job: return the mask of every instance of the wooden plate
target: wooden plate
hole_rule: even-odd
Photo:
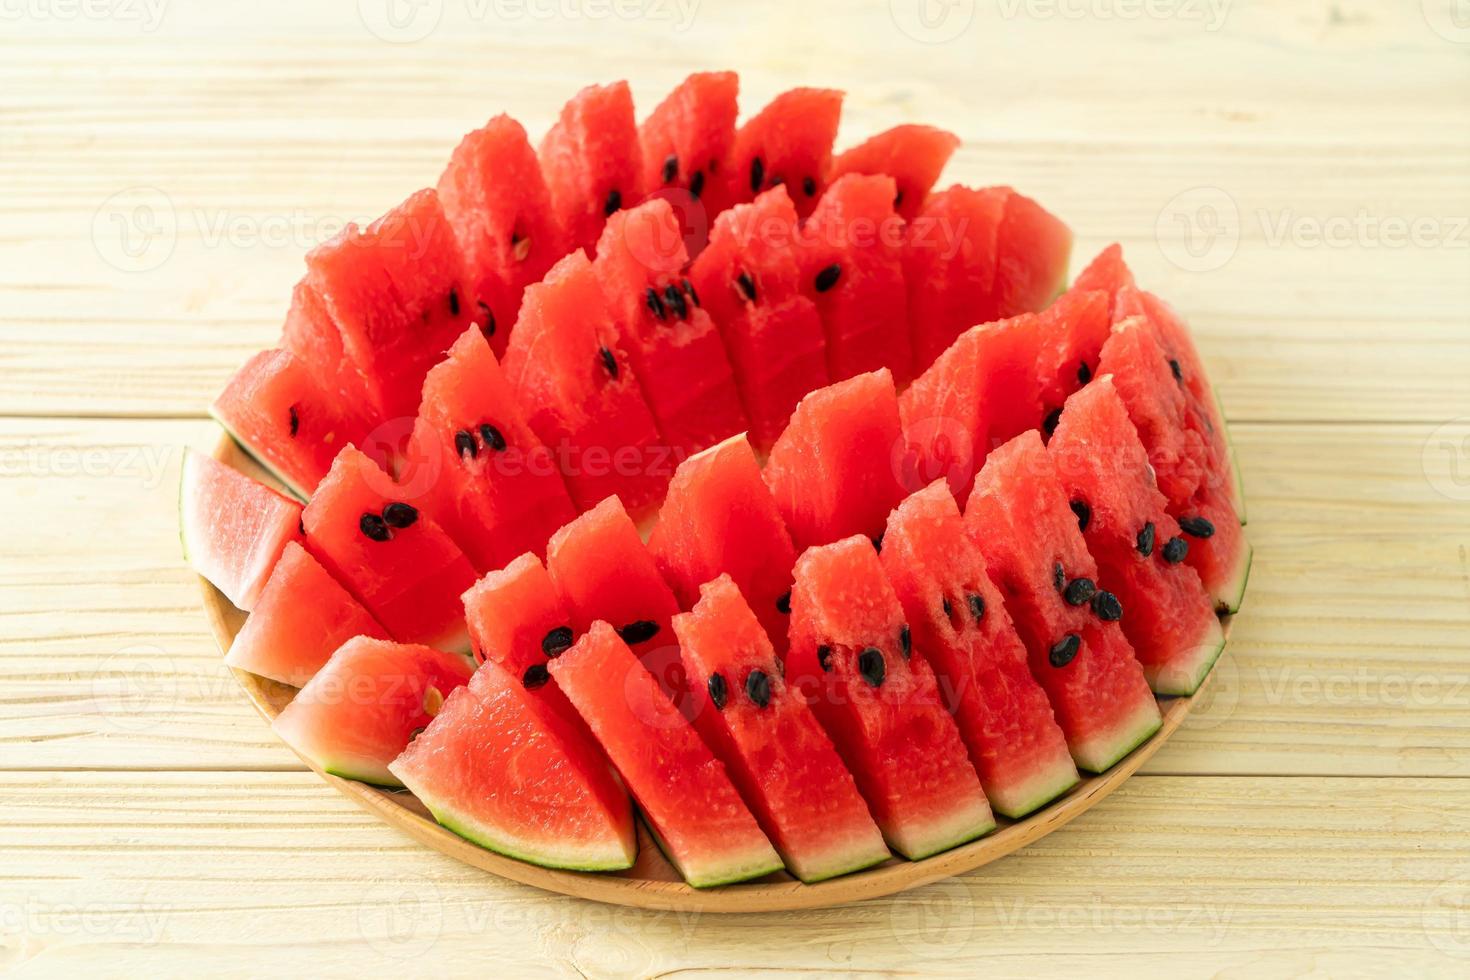
[[[1192,696],[1158,699],[1164,722],[1157,732],[1104,774],[1084,777],[1072,790],[1043,809],[1017,822],[997,816],[999,828],[986,837],[915,863],[897,857],[870,869],[808,886],[783,872],[745,883],[701,890],[686,885],[640,824],[640,854],[633,868],[616,874],[545,869],[485,850],[440,827],[410,792],[386,790],[327,774],[307,760],[302,760],[342,794],[412,838],[465,863],[512,880],[562,894],[614,904],[661,910],[712,912],[763,912],[826,907],[894,894],[981,867],[1043,837],[1090,809],[1130,777],[1172,736],[1204,689]],[[227,651],[247,616],[201,577],[203,603],[220,650]],[[244,671],[233,671],[251,701],[267,722],[275,718],[297,690]],[[216,450],[218,458],[262,476],[226,436]]]

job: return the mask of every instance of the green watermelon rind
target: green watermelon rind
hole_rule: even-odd
[[[938,830],[934,821],[921,828],[921,833],[912,835],[921,838],[904,847],[886,829],[884,835],[890,846],[898,853],[911,861],[919,861],[983,837],[995,830],[998,826],[986,800],[984,804],[984,814],[967,814],[948,822],[953,826]]]
[[[1241,607],[1253,564],[1253,546],[1242,536],[1242,554],[1237,564],[1237,572],[1226,584],[1214,598],[1218,612],[1225,615],[1232,615],[1238,612]]]
[[[1155,700],[1150,695],[1144,703],[1140,703],[1132,716],[1118,728],[1110,741],[1102,742],[1096,738],[1072,746],[1073,757],[1078,768],[1094,773],[1103,773],[1151,738],[1162,727],[1163,721]]]
[[[645,814],[640,814],[643,824],[648,830],[652,839],[670,865],[674,867],[691,887],[702,890],[756,879],[786,869],[778,856],[774,865],[766,864],[754,864],[750,867],[742,869],[734,868],[714,872],[710,875],[696,880],[674,855],[669,846]],[[767,841],[767,847],[774,854],[774,849]]]
[[[403,785],[394,778],[384,779],[376,773],[370,775],[361,770],[355,770],[351,768],[351,764],[336,764],[314,759],[320,765],[323,772],[336,777],[349,780],[384,789],[401,789]]]
[[[807,862],[809,866],[804,869],[798,869],[793,862],[787,861],[787,870],[805,884],[814,884],[880,865],[894,856],[885,845],[881,854],[877,853],[854,857],[849,857],[847,852],[822,860]]]
[[[305,504],[311,496],[298,486],[265,458],[266,457],[250,443],[239,435],[218,412],[215,406],[211,405],[209,413],[242,452],[266,472],[289,493]]]
[[[1016,781],[1019,786],[1008,786],[1003,790],[989,785],[985,787],[994,811],[1010,820],[1019,820],[1033,813],[1067,793],[1081,782],[1081,777],[1069,755],[1061,757],[1051,771],[1044,771],[1023,781]]]
[[[1189,696],[1194,694],[1209,674],[1225,647],[1226,640],[1217,620],[1212,618],[1213,629],[1205,642],[1195,644],[1189,651],[1172,656],[1168,665],[1144,665],[1145,677],[1154,693],[1163,696]],[[1188,670],[1180,669],[1189,664]]]

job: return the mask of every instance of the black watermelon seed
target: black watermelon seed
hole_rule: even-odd
[[[970,594],[967,598],[969,608],[973,617],[978,621],[983,619],[985,612],[985,602],[984,597],[978,594]]]
[[[941,600],[942,610],[946,618],[952,618],[953,614],[953,606],[950,600],[946,597]]]
[[[831,647],[827,645],[820,645],[817,649],[817,659],[820,669],[824,672],[830,672],[832,668],[830,662],[832,651]]]
[[[1092,371],[1090,367],[1086,362],[1081,362],[1078,368],[1077,377],[1079,384],[1084,385],[1088,384],[1092,377]]]
[[[756,287],[754,281],[748,272],[742,270],[736,278],[736,284],[740,291],[746,299],[752,302],[756,301]]]
[[[413,742],[427,729],[424,726],[414,728],[411,732],[409,740],[411,744]]]
[[[679,319],[687,319],[689,311],[688,305],[682,292],[677,285],[671,284],[665,288],[664,297],[668,306]]]
[[[817,190],[816,180],[809,176],[803,179],[802,186],[803,193],[808,197],[815,197]]]
[[[479,433],[487,448],[495,452],[504,452],[507,447],[506,441],[500,430],[492,424],[484,423],[479,428]]]
[[[1070,507],[1077,518],[1080,532],[1085,532],[1090,524],[1091,515],[1091,511],[1089,506],[1086,502],[1079,499],[1070,502]]]
[[[1142,556],[1147,557],[1152,554],[1155,543],[1156,528],[1152,522],[1147,522],[1137,536],[1137,549]]]
[[[1065,571],[1060,562],[1054,563],[1053,576],[1053,581],[1056,591],[1061,592],[1064,588],[1066,584],[1066,578]]]
[[[469,431],[461,430],[455,433],[454,442],[456,450],[461,457],[474,458],[478,455],[478,447],[474,437]]]
[[[299,418],[298,411],[295,405],[289,407],[289,435],[294,438],[297,434],[299,429]]]
[[[1113,593],[1106,591],[1099,591],[1092,601],[1092,608],[1095,615],[1103,621],[1115,622],[1121,619],[1123,611],[1120,601]]]
[[[912,641],[910,626],[906,624],[900,627],[899,638],[901,653],[904,659],[907,660],[911,657]]]
[[[477,304],[483,316],[484,322],[481,328],[482,335],[488,339],[494,335],[496,331],[496,322],[491,308],[484,301],[479,301]]]
[[[682,280],[682,286],[695,307],[700,307],[700,302],[698,295],[689,279],[686,278]]]
[[[604,216],[610,216],[621,208],[622,204],[622,199],[620,191],[615,188],[609,191],[604,204]]]
[[[873,687],[880,687],[886,676],[886,664],[881,650],[875,647],[866,647],[859,656],[858,665],[863,678]]]
[[[451,289],[449,296],[449,308],[452,316],[458,316],[460,312],[460,300],[457,290]]]
[[[716,672],[709,677],[707,683],[707,690],[712,702],[717,710],[723,710],[727,702],[728,690],[726,681],[720,673]]]
[[[825,267],[817,273],[814,283],[817,292],[826,292],[836,285],[841,275],[841,267],[837,264],[832,264]]]
[[[764,708],[769,704],[771,696],[770,679],[766,673],[757,669],[752,671],[747,677],[745,685],[746,694],[758,708]]]
[[[871,539],[872,544],[876,552],[881,553],[883,546],[885,534],[881,533]]]
[[[1182,369],[1179,361],[1171,358],[1168,363],[1172,374],[1177,381],[1182,381]]]
[[[624,626],[616,631],[625,643],[632,645],[644,642],[658,634],[660,628],[658,624],[652,621],[644,620],[638,620]]]
[[[678,171],[678,160],[676,155],[670,154],[663,163],[662,172],[662,179],[665,184],[671,183],[676,178]]]
[[[656,318],[662,321],[666,319],[667,315],[667,311],[661,298],[657,290],[652,287],[647,287],[645,295],[645,302],[649,309]]]
[[[418,510],[411,505],[401,502],[391,502],[384,509],[382,513],[383,519],[389,527],[400,529],[412,526],[417,520],[419,516]]]
[[[545,664],[536,663],[529,666],[525,669],[522,679],[523,687],[528,690],[536,689],[545,685],[550,679],[550,674]]]
[[[618,365],[614,354],[608,347],[601,347],[599,351],[599,355],[603,365],[608,374],[613,378],[617,378],[619,373]]]
[[[750,189],[752,193],[758,192],[764,182],[764,176],[765,174],[763,161],[757,156],[752,159],[750,173]]]
[[[573,632],[570,626],[560,626],[550,630],[543,638],[541,642],[541,649],[548,658],[554,658],[559,656],[572,646],[573,640]]]
[[[1062,409],[1058,408],[1051,411],[1044,419],[1042,429],[1048,437],[1054,433],[1060,421]]]
[[[776,607],[777,611],[783,614],[789,614],[791,609],[791,593],[789,590],[777,598],[776,603]]]
[[[1179,519],[1178,523],[1182,531],[1190,536],[1203,539],[1211,537],[1215,531],[1214,525],[1208,519],[1201,517],[1186,517]]]
[[[1079,606],[1091,601],[1097,593],[1096,584],[1089,578],[1077,578],[1068,583],[1064,592],[1064,599],[1069,605]]]
[[[1165,544],[1162,550],[1162,555],[1167,563],[1176,564],[1183,561],[1188,554],[1189,546],[1187,541],[1180,537],[1175,536],[1170,538]]]
[[[387,524],[380,515],[372,513],[364,513],[359,520],[359,529],[363,535],[374,541],[385,542],[391,540],[392,534]]]
[[[893,206],[895,210],[901,207],[904,197],[904,192],[900,189],[896,194],[894,199]]]
[[[705,182],[705,177],[703,171],[697,169],[690,178],[689,189],[690,194],[693,199],[697,200],[701,197]]]
[[[1080,650],[1081,642],[1080,638],[1077,634],[1069,633],[1050,648],[1048,660],[1052,667],[1062,668],[1068,665],[1075,657]]]

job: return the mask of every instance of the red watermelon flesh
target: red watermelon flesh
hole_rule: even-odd
[[[1010,191],[1000,186],[978,190],[956,185],[930,196],[919,214],[910,222],[905,252],[905,273],[916,374],[928,368],[966,329],[1004,316],[993,299],[999,244],[997,238]]]
[[[885,366],[901,386],[913,377],[903,263],[904,222],[893,210],[894,183],[891,177],[854,175],[832,182],[802,229],[799,252],[802,291],[817,307],[825,327],[828,374],[834,382]]]
[[[695,726],[720,760],[790,871],[803,881],[814,882],[877,864],[890,856],[882,837],[845,766],[800,692],[787,686],[776,653],[754,614],[729,576],[722,576],[706,584],[692,611],[675,616],[674,625],[695,702]]]
[[[374,399],[370,394],[367,381],[347,355],[339,332],[322,298],[307,277],[298,282],[293,289],[291,304],[284,324],[279,347],[291,353],[312,375],[328,400],[341,407],[356,406],[351,411],[356,415],[375,419]]]
[[[890,128],[839,154],[833,159],[827,178],[833,183],[846,174],[889,175],[896,183],[896,192],[891,199],[892,205],[906,221],[912,221],[919,213],[928,195],[948,161],[960,144],[959,138],[946,130],[919,124],[904,124]]]
[[[632,866],[638,850],[631,806],[604,759],[587,766],[568,745],[555,723],[536,710],[535,694],[494,662],[478,669],[470,686],[453,691],[440,712],[389,767],[390,771],[427,806],[440,824],[482,847],[542,866],[589,871],[621,870]]]
[[[497,568],[526,551],[544,554],[547,538],[576,514],[553,455],[525,422],[493,352],[480,331],[472,326],[456,341],[447,358],[429,372],[425,380],[422,401],[398,482],[452,537],[479,572]]]
[[[1107,769],[1155,732],[1161,724],[1158,708],[1130,644],[1116,621],[1116,599],[1101,598],[1098,567],[1085,547],[1078,523],[1037,432],[1024,433],[992,453],[978,476],[965,513],[966,523],[1028,649],[1032,673],[1046,691],[1078,767],[1099,773]],[[1080,579],[1093,585],[1094,599],[1074,605],[1068,598],[1085,594]]]
[[[725,185],[729,204],[749,201],[771,187],[786,186],[798,214],[804,218],[812,212],[825,186],[842,109],[843,93],[834,89],[796,88],[777,95],[760,112],[743,123],[736,132]]]
[[[1193,695],[1223,648],[1224,638],[1211,601],[1194,570],[1178,560],[1177,545],[1167,545],[1181,533],[1153,479],[1148,456],[1108,375],[1068,399],[1058,426],[1047,447],[1091,554],[1096,558],[1104,580],[1117,595],[1127,613],[1120,622],[1152,688],[1158,694]]]
[[[923,657],[911,657],[911,641],[900,604],[867,537],[855,536],[806,551],[798,561],[793,591],[790,648],[786,660],[790,681],[803,691],[857,783],[890,847],[916,861],[987,833],[996,825],[955,723],[944,707],[933,673]]]
[[[594,251],[607,217],[623,207],[635,205],[643,198],[642,161],[631,93],[625,80],[602,86],[593,85],[580,90],[562,109],[558,121],[540,142],[539,155],[556,218],[567,233],[570,247]]]
[[[308,280],[338,330],[344,355],[363,379],[378,421],[411,417],[417,408],[423,377],[472,321],[475,314],[460,251],[434,191],[421,190],[363,230],[350,224],[340,235],[307,254]]]
[[[305,760],[329,774],[393,788],[402,784],[388,767],[441,709],[447,696],[470,680],[471,668],[463,657],[431,648],[358,636],[344,643],[273,721],[273,730]]]
[[[1081,388],[1096,375],[1101,351],[1110,334],[1109,295],[1101,290],[1080,290],[1074,287],[1063,294],[1038,316],[1039,330],[1036,372],[1039,385],[1038,395],[1042,408],[1048,415],[1062,406],[1070,395]]]
[[[527,553],[481,579],[463,596],[468,626],[477,660],[497,662],[519,678],[530,667],[545,664],[546,660],[563,652],[573,641],[572,620],[568,609],[545,567],[536,555]]]
[[[701,306],[697,292],[682,272],[688,258],[674,211],[666,200],[654,199],[612,216],[605,227],[593,265],[616,320],[644,395],[665,442],[683,456],[696,452],[745,429],[747,425],[725,346],[715,322]]]
[[[616,497],[610,497],[554,534],[548,546],[547,569],[570,610],[574,632],[580,636],[597,620],[609,621],[660,683],[669,698],[682,705],[684,685],[677,647],[670,623],[680,606],[660,574],[631,519]]]
[[[684,609],[691,608],[700,598],[700,586],[727,573],[749,602],[777,650],[785,651],[792,575],[796,555],[792,540],[762,475],[759,463],[745,436],[738,435],[689,458],[678,467],[647,548]]]
[[[639,128],[644,190],[648,193],[678,189],[686,190],[693,200],[704,202],[704,213],[711,217],[724,207],[722,186],[734,142],[738,105],[739,78],[734,71],[691,73],[649,115]]]
[[[1039,808],[1076,784],[1078,775],[1044,692],[1029,672],[1026,650],[1004,606],[999,591],[988,578],[983,558],[967,537],[961,514],[946,483],[939,481],[907,498],[889,517],[881,560],[911,626],[913,644],[934,670],[947,707],[952,712],[992,806],[1006,817],[1019,818]]]
[[[180,483],[181,542],[185,559],[239,609],[253,610],[286,544],[300,536],[302,505],[209,456],[190,451],[185,454]]]
[[[403,501],[402,488],[364,454],[349,446],[341,452],[302,515],[307,548],[337,580],[347,587],[396,640],[458,651],[469,649],[459,597],[474,582],[474,570],[460,549],[434,521]]]
[[[727,210],[716,220],[709,245],[691,266],[690,277],[703,304],[720,326],[749,423],[751,442],[760,450],[768,449],[782,431],[801,396],[828,383],[823,326],[815,306],[798,289],[800,271],[791,247],[798,233],[796,213],[784,186],[762,194],[755,202]]]
[[[526,286],[541,279],[556,261],[569,251],[567,236],[556,217],[539,162],[521,123],[503,114],[492,118],[485,126],[465,136],[452,155],[436,187],[446,216],[453,228],[466,261],[474,308],[471,313],[498,357],[502,356]]]
[[[876,541],[881,536],[888,513],[905,495],[892,460],[904,450],[898,403],[891,373],[883,369],[813,391],[801,401],[786,429],[772,448],[763,475],[798,549],[827,543],[858,533]]]
[[[1006,316],[1021,312],[1043,310],[1065,288],[1072,243],[1071,229],[1030,198],[1012,191],[1007,197],[997,239],[997,262],[994,299],[1000,315]]]
[[[231,644],[225,662],[230,666],[295,687],[303,687],[342,644],[357,635],[389,640],[388,634],[372,615],[299,544],[293,540],[287,544],[254,609]]]
[[[613,316],[587,257],[579,250],[560,261],[542,282],[529,287],[502,367],[530,427],[555,454],[576,508],[590,508],[610,494],[618,494],[629,511],[641,519],[658,505],[672,471],[668,448],[662,441],[618,335]]]
[[[550,672],[610,756],[669,859],[693,887],[710,887],[767,875],[783,865],[737,792],[727,772],[610,625],[600,621],[568,651],[550,662]]]

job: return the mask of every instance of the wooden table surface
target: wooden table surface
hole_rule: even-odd
[[[371,0],[319,3],[225,0],[5,0],[0,6],[0,492],[8,525],[0,558],[0,970],[14,976],[694,975],[723,970],[831,974],[1299,976],[1470,972],[1470,33],[1463,0],[1102,0],[719,2],[703,0]],[[747,107],[793,84],[839,85],[849,92],[840,143],[910,118],[946,126],[965,138],[949,178],[1018,185],[1072,223],[1079,264],[1109,240],[1122,240],[1139,278],[1189,315],[1233,424],[1249,496],[1256,571],[1207,704],[1137,778],[1077,823],[982,871],[895,898],[820,912],[732,918],[632,912],[539,893],[460,866],[376,823],[304,770],[251,711],[208,636],[194,576],[179,559],[174,500],[182,447],[215,439],[203,409],[233,368],[276,336],[305,248],[431,182],[460,134],[505,109],[538,134],[581,84],[628,76],[644,110],[690,69],[729,66],[742,71]]]

